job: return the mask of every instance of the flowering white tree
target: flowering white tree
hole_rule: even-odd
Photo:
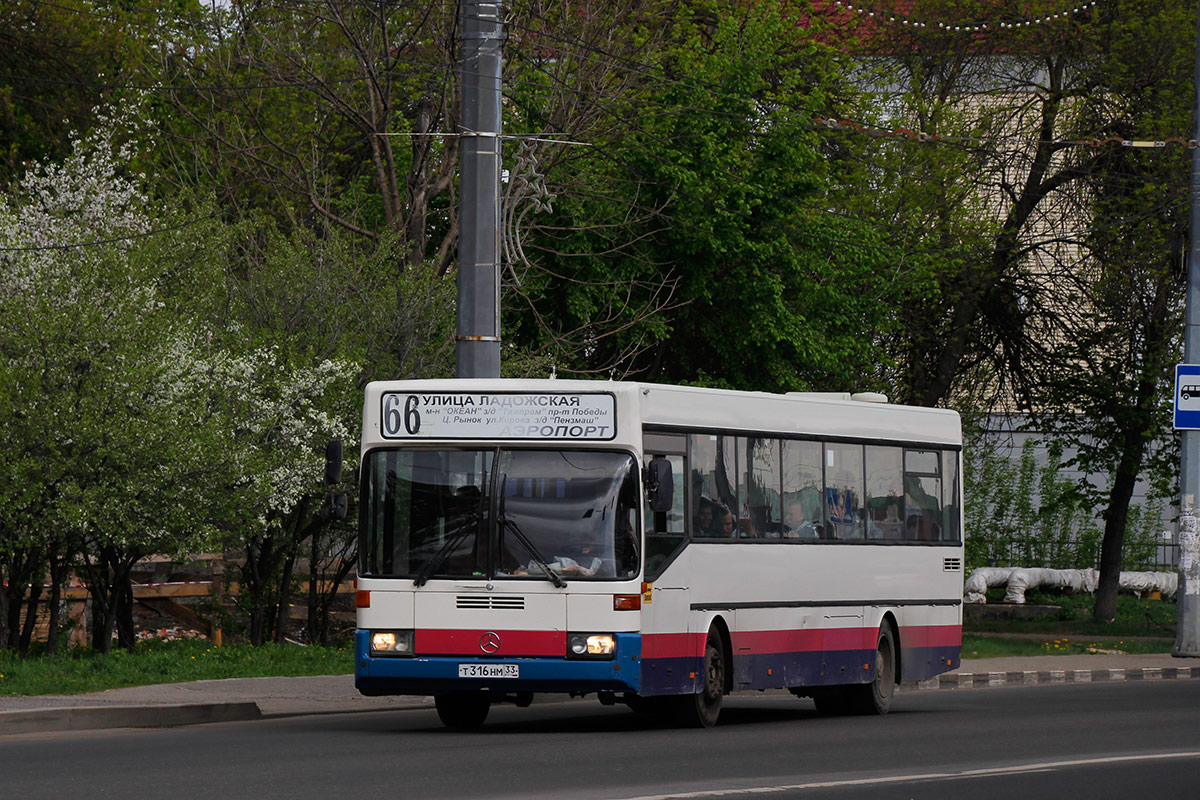
[[[35,165],[0,207],[0,429],[9,447],[0,462],[0,474],[11,489],[0,511],[0,568],[9,582],[5,626],[9,646],[27,647],[14,622],[26,584],[37,586],[48,567],[56,591],[70,564],[84,571],[93,602],[93,644],[107,651],[115,628],[121,646],[133,647],[131,569],[137,561],[152,553],[176,554],[210,547],[221,537],[245,538],[248,561],[257,535],[270,537],[282,518],[294,514],[322,473],[321,444],[330,437],[346,437],[337,388],[352,381],[354,366],[333,359],[310,366],[290,363],[276,348],[246,346],[239,331],[223,329],[204,313],[204,291],[223,293],[222,237],[229,234],[217,223],[173,231],[144,188],[144,176],[128,173],[138,132],[135,110],[102,121],[62,164]]]
[[[9,544],[16,542],[25,572],[9,584],[9,645],[28,647],[28,624],[20,642],[13,642],[15,616],[27,584],[38,588],[48,567],[56,591],[74,555],[89,574],[97,644],[106,648],[118,613],[132,611],[127,572],[137,558],[157,550],[175,552],[203,528],[190,524],[195,503],[189,486],[172,473],[180,464],[171,456],[170,421],[156,401],[165,341],[174,323],[156,285],[163,266],[138,257],[138,249],[153,226],[140,176],[127,174],[123,166],[131,161],[132,115],[105,118],[62,164],[36,164],[0,204],[0,366],[7,401],[0,410],[0,426],[11,448],[3,466],[9,485],[20,488],[16,502],[6,503],[1,520]]]
[[[190,407],[194,424],[205,425],[217,420],[221,438],[217,448],[224,456],[225,490],[234,502],[226,503],[229,544],[243,550],[240,600],[248,612],[250,640],[262,644],[272,626],[278,639],[283,635],[291,573],[299,545],[322,523],[316,512],[323,494],[324,446],[330,439],[348,440],[351,436],[347,410],[355,406],[349,395],[360,368],[345,360],[325,360],[313,366],[292,365],[279,347],[260,347],[240,355],[221,350],[205,355],[196,343],[180,346],[170,368],[181,405]]]

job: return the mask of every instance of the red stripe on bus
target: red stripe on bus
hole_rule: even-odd
[[[641,638],[642,659],[650,659],[696,657],[702,655],[706,635],[697,633],[644,633]]]
[[[547,631],[468,629],[416,629],[415,634],[414,650],[417,655],[470,655],[478,657],[537,656],[564,656],[566,651],[566,633],[562,631]]]
[[[876,646],[877,628],[845,628],[751,631],[740,631],[730,634],[736,655],[853,650],[874,650]],[[901,629],[900,644],[902,648],[956,646],[961,646],[961,627],[956,625],[943,626],[909,626]]]
[[[900,628],[900,643],[902,648],[929,647],[960,647],[962,640],[962,630],[960,625],[946,625],[940,626],[932,625],[930,626],[908,626]]]
[[[755,654],[847,650],[875,649],[875,629],[857,628],[844,628],[758,631],[742,631],[731,634],[732,642],[736,655]]]

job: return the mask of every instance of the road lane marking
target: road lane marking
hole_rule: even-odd
[[[1074,767],[1104,765],[1144,761],[1157,761],[1177,759],[1200,759],[1200,751],[1176,752],[1075,759],[955,771],[893,775],[869,778],[825,781],[772,786],[715,788],[707,790],[626,797],[619,800],[692,800],[696,798],[723,797],[767,794],[791,791],[894,784],[1040,772],[1045,772]]]

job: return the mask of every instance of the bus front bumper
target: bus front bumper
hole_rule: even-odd
[[[641,674],[641,636],[633,633],[615,634],[617,642],[614,657],[606,660],[570,659],[563,657],[491,658],[460,655],[400,657],[370,655],[368,632],[360,629],[355,632],[355,684],[360,693],[371,696],[392,695],[426,695],[449,691],[486,690],[498,692],[635,692],[639,690]],[[460,671],[469,672],[481,666],[496,677],[461,677]],[[502,673],[517,673],[514,677],[498,676]]]

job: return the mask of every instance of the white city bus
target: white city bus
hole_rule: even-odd
[[[686,725],[713,726],[726,693],[780,688],[813,699],[822,713],[887,713],[896,683],[922,680],[956,667],[960,657],[962,608],[961,425],[955,412],[888,404],[882,395],[772,394],[622,382],[458,379],[372,383],[366,387],[362,444],[360,564],[357,582],[356,685],[366,695],[431,694],[443,723],[456,729],[482,726],[493,702],[530,703],[534,693],[595,694],[601,702],[670,714]]]

